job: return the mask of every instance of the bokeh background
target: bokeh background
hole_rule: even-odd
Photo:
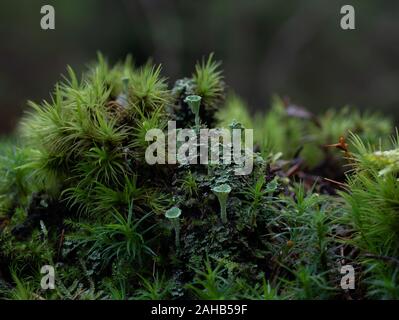
[[[194,63],[204,55],[214,51],[217,58],[222,61],[227,82],[230,88],[247,101],[252,111],[268,108],[272,94],[289,96],[291,100],[316,112],[332,107],[341,107],[348,104],[359,108],[377,110],[399,120],[399,0],[359,0],[355,1],[315,0],[289,1],[271,0],[79,0],[39,1],[35,0],[0,0],[0,135],[12,132],[25,108],[27,99],[38,100],[48,98],[54,84],[58,80],[68,64],[79,71],[96,58],[96,52],[101,51],[113,63],[131,53],[139,65],[151,57],[163,65],[164,74],[168,76],[171,83],[179,77],[191,74]],[[56,31],[44,31],[40,29],[40,7],[46,4],[54,5],[56,13]],[[356,12],[356,31],[345,31],[340,28],[340,7],[345,4],[354,5]]]

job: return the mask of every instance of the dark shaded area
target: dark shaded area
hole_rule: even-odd
[[[26,220],[22,223],[16,226],[12,230],[12,235],[21,240],[28,238],[31,234],[32,230],[40,227],[40,221],[46,225],[51,225],[57,227],[58,231],[61,230],[64,217],[68,214],[68,211],[64,204],[59,202],[52,199],[46,194],[43,192],[41,193],[36,193],[32,194],[31,200],[27,209],[27,216]],[[56,216],[53,212],[57,212]]]
[[[102,51],[112,62],[122,59],[130,52],[139,65],[149,57],[164,64],[164,73],[173,81],[186,75],[191,75],[193,62],[214,50],[217,58],[223,60],[227,84],[246,100],[253,110],[267,108],[271,97],[274,93],[291,96],[292,100],[303,105],[316,112],[329,107],[339,107],[347,104],[392,114],[397,119],[399,76],[399,2],[394,0],[380,2],[373,0],[351,1],[320,0],[294,1],[262,0],[211,0],[198,1],[126,0],[109,1],[101,0],[69,1],[3,0],[0,5],[0,133],[8,133],[13,130],[26,104],[27,99],[40,100],[48,97],[53,85],[68,63],[79,71],[95,58],[96,50]],[[340,7],[344,4],[353,4],[356,11],[356,31],[343,31],[340,27]],[[40,7],[46,4],[54,5],[56,12],[56,31],[44,31],[40,29]]]

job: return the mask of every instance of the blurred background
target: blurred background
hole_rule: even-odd
[[[289,96],[293,102],[318,112],[331,107],[341,107],[348,104],[363,109],[368,109],[391,115],[399,121],[399,1],[395,0],[343,0],[304,0],[300,1],[280,0],[86,0],[40,1],[34,0],[0,0],[0,135],[12,132],[24,110],[28,99],[37,100],[46,99],[68,64],[78,71],[83,71],[86,65],[96,58],[96,52],[101,51],[112,63],[122,59],[130,52],[138,64],[144,63],[151,56],[155,62],[163,64],[163,73],[169,78],[172,85],[175,80],[192,73],[195,62],[211,52],[215,52],[216,58],[222,60],[227,84],[248,103],[252,111],[267,109],[273,94]],[[345,31],[340,28],[340,7],[345,4],[354,5],[356,12],[356,30]],[[40,27],[40,9],[45,3],[55,6],[56,30],[43,31]]]

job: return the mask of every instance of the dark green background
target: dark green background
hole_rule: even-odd
[[[25,107],[27,99],[39,100],[47,97],[68,63],[78,70],[83,70],[86,64],[95,58],[97,49],[104,53],[113,62],[131,52],[138,63],[143,63],[150,55],[157,62],[164,63],[164,72],[172,81],[181,76],[191,74],[195,61],[205,54],[214,51],[217,57],[222,60],[228,85],[249,103],[252,110],[259,110],[267,108],[273,93],[290,96],[293,101],[316,111],[348,104],[361,108],[376,110],[398,118],[399,93],[399,1],[360,0],[356,1],[310,0],[297,1],[265,0],[203,0],[199,1],[177,0],[83,0],[44,1],[28,0],[0,0],[0,133],[10,132],[15,126]],[[356,31],[344,31],[340,29],[340,7],[344,4],[352,4],[356,10]],[[54,5],[56,12],[56,31],[44,31],[40,29],[40,7],[46,4]]]

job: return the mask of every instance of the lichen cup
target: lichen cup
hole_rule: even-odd
[[[184,102],[186,102],[189,106],[192,112],[194,113],[195,117],[195,121],[196,131],[199,132],[200,122],[199,112],[200,108],[201,100],[202,99],[201,96],[195,95],[190,95],[185,98]]]
[[[220,213],[221,219],[223,223],[227,223],[227,202],[229,194],[231,191],[231,186],[227,184],[223,184],[212,188],[212,190],[218,198],[220,206]]]
[[[171,221],[173,228],[174,226],[175,234],[175,243],[177,251],[180,249],[180,223],[179,218],[181,215],[181,210],[177,207],[175,206],[166,211],[165,216],[167,218]]]

